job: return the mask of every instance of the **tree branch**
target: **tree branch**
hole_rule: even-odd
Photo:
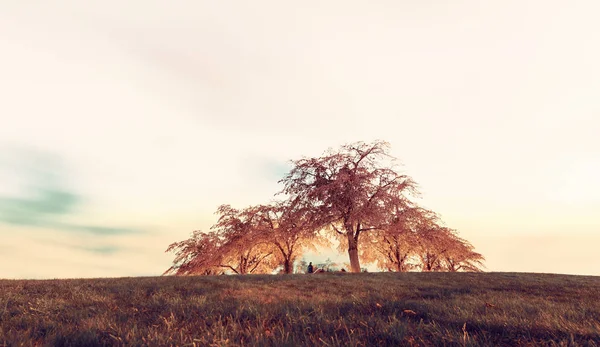
[[[272,253],[272,252],[265,255],[261,258],[257,260],[255,265],[254,266],[248,273],[251,273],[255,271],[256,269],[265,258],[273,254]]]
[[[239,274],[239,273],[236,269],[229,265],[224,265],[220,264],[219,266],[218,264],[219,267],[228,268],[232,270],[233,271],[235,272],[233,273]]]
[[[331,224],[331,226],[334,230],[335,231],[339,234],[341,235],[345,235],[345,233],[343,233],[333,224]]]
[[[368,228],[361,228],[356,231],[360,231],[358,232],[366,231],[375,230],[381,228],[379,227],[370,227]]]

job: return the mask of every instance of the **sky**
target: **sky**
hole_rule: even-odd
[[[405,172],[420,184],[420,204],[435,211],[486,257],[486,270],[600,275],[600,101],[600,26],[598,1],[416,1],[242,2],[186,1],[56,1],[2,0],[0,6],[0,278],[63,278],[161,275],[170,265],[174,255],[163,252],[170,243],[188,238],[193,230],[207,230],[216,222],[215,209],[225,203],[240,207],[272,201],[282,186],[276,182],[290,169],[289,160],[320,155],[328,148],[356,141],[387,140]],[[346,254],[311,254],[307,260],[348,259]]]

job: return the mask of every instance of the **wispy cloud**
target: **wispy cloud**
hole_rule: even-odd
[[[66,224],[62,224],[58,223],[53,226],[66,231],[72,231],[85,232],[98,235],[109,235],[132,234],[144,232],[142,230],[130,228],[120,227],[98,226],[86,225]]]
[[[66,231],[72,231],[106,235],[137,233],[139,230],[116,226],[106,226],[79,224],[62,221],[83,207],[84,197],[66,185],[68,177],[59,158],[53,155],[28,149],[10,149],[3,151],[0,172],[4,171],[20,178],[21,182],[9,182],[9,184],[22,185],[21,189],[11,189],[11,194],[0,194],[0,222],[11,225],[50,228]]]
[[[79,250],[100,255],[112,255],[124,250],[122,247],[111,245],[100,245],[90,246],[74,245],[70,245],[69,248],[73,250]]]
[[[36,244],[55,247],[57,249],[61,249],[70,251],[80,251],[94,255],[113,255],[119,252],[127,252],[128,248],[127,245],[119,244],[117,240],[113,239],[109,240],[105,238],[99,238],[95,235],[89,235],[77,238],[62,238],[52,234],[52,238],[48,236],[40,237],[33,242]]]
[[[21,225],[29,225],[33,226],[38,225],[54,224],[51,219],[56,216],[69,214],[79,202],[78,196],[70,192],[58,189],[49,188],[35,189],[33,198],[0,198],[0,221],[12,224]]]

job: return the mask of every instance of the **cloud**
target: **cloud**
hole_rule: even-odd
[[[65,183],[67,178],[64,172],[60,158],[52,154],[32,149],[10,147],[0,152],[0,174],[8,179],[9,191],[0,192],[0,221],[11,224],[22,225],[42,225],[52,220],[53,217],[72,213],[81,202],[82,198],[68,188]]]
[[[90,255],[104,255],[106,256],[115,254],[115,253],[127,251],[127,246],[122,244],[115,244],[115,239],[99,239],[91,235],[74,238],[61,236],[51,233],[51,236],[47,236],[37,237],[33,243],[47,247],[70,251],[79,251],[92,254]]]
[[[53,227],[57,227],[63,230],[76,231],[85,232],[98,235],[110,235],[129,234],[133,234],[143,232],[140,230],[131,228],[117,227],[98,226],[86,225],[62,224],[57,224]]]
[[[110,255],[118,252],[121,250],[119,247],[113,246],[84,246],[82,247],[73,247],[84,251],[85,251],[98,254],[106,255]]]
[[[66,231],[72,231],[85,232],[100,235],[109,235],[133,233],[139,232],[139,230],[115,226],[102,226],[68,223],[61,220],[72,215],[83,207],[84,198],[65,183],[69,181],[62,162],[59,157],[52,154],[25,148],[8,148],[0,153],[0,173],[18,179],[8,183],[20,187],[9,192],[0,193],[0,222],[11,225],[51,228]]]
[[[0,198],[0,220],[10,224],[25,225],[37,225],[52,224],[51,217],[69,214],[78,203],[79,197],[75,194],[64,190],[43,188],[34,192],[35,198]]]

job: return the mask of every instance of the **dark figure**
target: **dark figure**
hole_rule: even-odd
[[[313,273],[313,266],[311,261],[308,266],[308,271],[306,272],[310,273]]]

